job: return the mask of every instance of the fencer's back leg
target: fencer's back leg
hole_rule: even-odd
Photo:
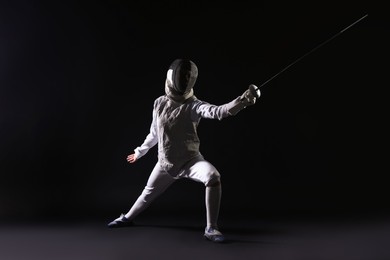
[[[161,169],[158,164],[157,164],[153,170],[148,180],[147,184],[144,188],[141,194],[128,212],[125,216],[129,219],[132,220],[148,207],[151,203],[165,191],[175,180],[175,179],[166,172]]]

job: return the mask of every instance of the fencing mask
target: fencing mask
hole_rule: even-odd
[[[171,64],[168,70],[167,75],[165,87],[165,91],[168,97],[177,102],[183,103],[184,101],[193,96],[193,88],[195,84],[198,74],[198,70],[196,64],[190,60],[186,59],[175,59]]]

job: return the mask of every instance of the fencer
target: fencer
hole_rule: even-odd
[[[133,153],[127,156],[127,162],[133,163],[140,159],[153,147],[157,144],[158,154],[158,159],[141,194],[126,214],[122,214],[117,218],[108,224],[109,228],[132,226],[135,218],[149,206],[151,202],[164,192],[167,188],[177,180],[183,178],[188,178],[194,181],[201,183],[205,186],[206,226],[204,232],[204,238],[214,242],[224,242],[225,238],[219,229],[218,225],[221,197],[221,175],[214,165],[205,159],[199,150],[200,140],[196,131],[201,118],[221,120],[229,116],[233,116],[245,108],[255,104],[260,95],[260,90],[252,84],[239,96],[227,103],[220,105],[215,105],[198,99],[194,94],[194,88],[198,75],[198,68],[194,62],[188,59],[176,59],[170,64],[165,81],[165,94],[157,98],[154,102],[150,131],[141,145],[135,148]]]

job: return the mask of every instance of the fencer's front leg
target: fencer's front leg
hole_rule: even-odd
[[[235,115],[241,110],[247,107],[255,104],[257,99],[261,96],[261,93],[259,89],[256,85],[252,84],[251,84],[245,92],[237,99],[233,101],[228,104],[228,110],[231,115]]]

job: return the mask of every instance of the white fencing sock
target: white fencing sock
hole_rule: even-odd
[[[219,214],[221,195],[221,185],[217,185],[219,186],[206,186],[205,197],[206,206],[207,218],[207,227],[212,227],[216,228],[218,227],[217,223]]]

